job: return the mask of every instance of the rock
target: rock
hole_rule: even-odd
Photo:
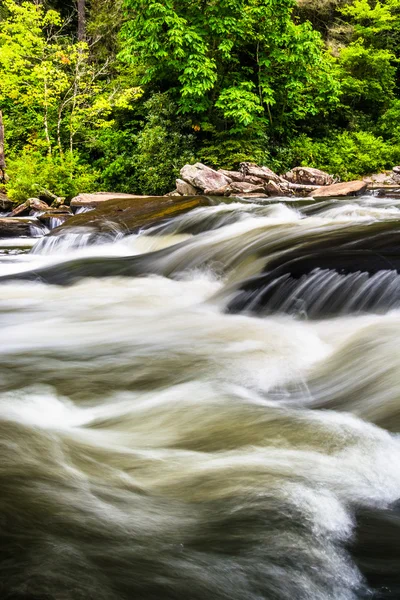
[[[264,193],[244,193],[239,195],[240,199],[263,198],[266,198],[270,197],[266,194]],[[233,196],[230,197],[233,198]]]
[[[27,202],[22,203],[12,210],[10,217],[14,217],[28,215],[31,209],[29,201],[25,201]]]
[[[393,167],[392,171],[394,171],[392,172],[400,175],[400,166],[397,166]]]
[[[368,184],[364,181],[353,181],[349,182],[346,182],[320,187],[310,193],[309,195],[317,199],[324,198],[330,198],[360,195],[367,189]]]
[[[72,199],[70,205],[72,207],[87,207],[96,208],[104,202],[112,200],[135,200],[139,198],[143,198],[143,196],[120,193],[99,192],[97,193],[84,193],[80,194]]]
[[[65,198],[61,197],[58,197],[54,199],[51,205],[51,208],[57,208],[64,205],[65,203]]]
[[[243,181],[243,174],[239,171],[230,171],[222,169],[220,169],[217,171],[232,181]]]
[[[266,180],[259,177],[248,175],[244,177],[243,176],[242,181],[253,184],[254,185],[261,185],[261,186],[265,185],[266,181]]]
[[[63,206],[65,207],[55,209],[51,209],[41,214],[37,217],[39,221],[43,223],[47,226],[51,224],[53,219],[59,219],[61,220],[60,224],[64,222],[73,216],[73,211],[67,206]]]
[[[185,165],[180,172],[181,177],[184,181],[201,190],[201,191],[208,190],[208,193],[213,193],[209,190],[216,190],[225,186],[231,182],[230,178],[226,177],[225,175],[206,166],[201,163],[197,163],[194,165]]]
[[[244,177],[247,177],[251,176],[259,178],[263,180],[270,181],[270,180],[279,183],[282,179],[267,167],[260,167],[256,164],[247,162],[240,163],[240,170]]]
[[[198,194],[198,190],[192,185],[181,179],[177,179],[176,182],[176,191],[181,195],[189,195],[193,196]]]
[[[0,192],[0,211],[4,211],[7,212],[11,210],[13,206],[13,202],[4,194]]]
[[[121,231],[127,233],[136,231],[145,226],[151,226],[164,220],[189,211],[200,206],[208,206],[212,204],[211,200],[205,196],[177,197],[162,197],[140,196],[133,202],[131,197],[105,201],[101,203],[96,210],[73,216],[63,225],[53,230],[49,235],[61,235],[76,232],[80,228],[95,233],[114,233]]]
[[[166,194],[167,197],[174,197],[181,196],[181,195],[177,190],[177,189],[174,190]]]
[[[43,211],[48,210],[50,209],[49,205],[45,202],[37,198],[30,198],[26,201],[29,203],[30,208],[36,211]]]
[[[226,188],[225,195],[237,194],[246,193],[255,193],[259,192],[263,193],[265,190],[265,182],[263,182],[263,185],[255,185],[244,181],[242,182],[233,182]]]
[[[229,185],[226,185],[222,187],[217,189],[208,189],[204,190],[204,195],[215,196],[223,196],[225,195],[227,190],[229,187]]]
[[[390,173],[379,173],[377,174],[373,174],[369,176],[363,178],[363,182],[364,181],[369,184],[378,186],[381,185],[392,185],[394,184],[394,180],[393,178],[394,174]]]
[[[24,236],[30,237],[32,233],[30,228],[39,222],[35,219],[29,218],[18,218],[6,217],[4,218],[0,218],[0,238],[10,238]]]
[[[334,183],[334,178],[326,172],[317,169],[306,167],[296,167],[284,175],[284,179],[292,183],[298,184],[311,185],[321,186],[330,185]]]
[[[269,181],[265,186],[264,188],[266,193],[270,196],[278,196],[287,195],[288,191],[283,189],[280,185],[273,181]]]

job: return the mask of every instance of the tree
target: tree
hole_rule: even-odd
[[[222,128],[228,127],[233,133],[255,125],[266,124],[270,131],[281,133],[284,128],[310,116],[325,112],[336,103],[338,96],[338,85],[335,79],[333,61],[325,51],[320,35],[314,31],[308,23],[297,24],[291,19],[296,0],[193,0],[189,3],[185,0],[148,0],[125,0],[127,21],[122,28],[122,59],[142,69],[142,83],[150,90],[170,90],[176,96],[180,113],[192,115],[193,120],[214,121],[220,119]]]
[[[85,4],[85,0],[77,0],[78,20],[78,42],[84,42],[86,38],[86,16],[85,11],[86,9]]]
[[[4,145],[5,139],[4,132],[3,115],[0,109],[0,182],[5,184],[6,178],[6,171],[5,152]]]

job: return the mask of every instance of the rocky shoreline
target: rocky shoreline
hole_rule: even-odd
[[[180,176],[176,181],[176,189],[165,196],[146,196],[111,192],[83,193],[72,199],[68,205],[63,198],[53,198],[51,204],[40,198],[30,198],[16,206],[4,194],[0,194],[0,238],[21,237],[41,237],[46,234],[60,235],[76,227],[85,227],[96,233],[106,233],[114,229],[130,232],[183,212],[217,202],[226,201],[277,198],[289,201],[304,199],[309,201],[360,195],[368,189],[390,190],[391,195],[400,194],[400,167],[394,167],[392,172],[371,176],[360,181],[339,182],[332,176],[320,170],[307,167],[297,167],[283,175],[278,175],[267,167],[243,161],[238,171],[216,170],[201,163],[186,165],[180,170]]]

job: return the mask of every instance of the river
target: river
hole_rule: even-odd
[[[0,239],[0,596],[2,600],[344,600],[400,598],[400,403],[400,199],[367,197],[315,204],[239,202],[200,208],[133,235],[94,239],[86,233],[39,239],[30,251],[9,250],[22,244]]]

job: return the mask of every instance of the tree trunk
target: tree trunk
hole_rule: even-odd
[[[0,182],[5,183],[6,173],[5,151],[4,150],[4,132],[3,117],[1,109],[0,112]]]
[[[81,42],[85,41],[86,37],[86,25],[85,4],[86,0],[77,0],[78,14],[78,41]]]

